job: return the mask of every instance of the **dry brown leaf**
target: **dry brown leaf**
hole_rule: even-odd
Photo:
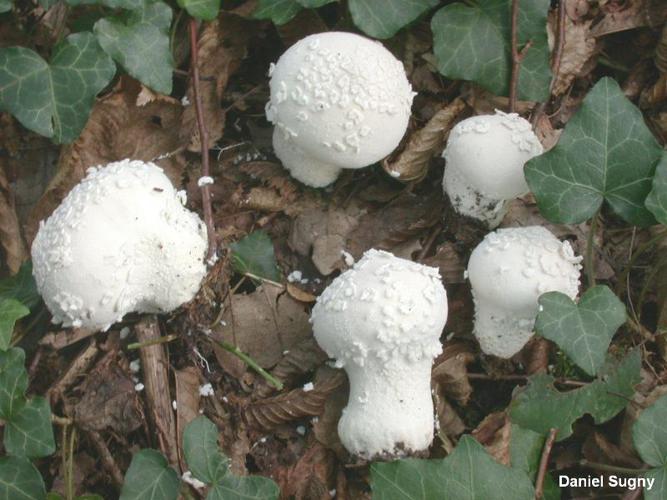
[[[446,242],[437,247],[434,255],[423,260],[422,263],[426,265],[438,268],[443,281],[448,284],[459,283],[465,282],[464,274],[465,268],[465,263],[456,250],[455,245],[450,242]]]
[[[0,243],[4,250],[5,258],[5,262],[11,274],[15,274],[19,269],[21,265],[28,257],[22,234],[20,225],[13,201],[12,192],[6,177],[4,168],[0,168]],[[3,161],[0,157],[0,167]]]
[[[320,415],[329,396],[345,382],[346,378],[345,374],[338,370],[321,370],[318,374],[320,380],[315,380],[313,389],[308,391],[301,389],[296,389],[284,394],[258,401],[249,405],[244,412],[245,417],[249,425],[264,430],[270,430],[281,425],[303,417]]]
[[[323,412],[313,425],[313,431],[317,440],[325,446],[335,452],[340,459],[344,459],[348,454],[343,445],[338,434],[337,426],[343,410],[347,405],[349,394],[349,385],[347,379],[341,386],[330,394],[325,403]]]
[[[295,299],[301,302],[307,303],[311,303],[316,301],[316,297],[310,293],[303,290],[295,285],[291,283],[287,283],[286,288],[288,293]]]
[[[591,20],[578,23],[574,23],[568,16],[565,16],[565,34],[562,54],[561,56],[558,74],[554,80],[552,91],[553,95],[558,96],[564,94],[577,76],[579,76],[586,63],[596,53],[596,40],[590,33]]]
[[[236,346],[251,357],[263,368],[268,368],[276,364],[283,355],[283,351],[293,348],[301,341],[311,337],[311,328],[308,321],[309,317],[303,305],[295,300],[281,288],[264,284],[249,294],[235,294],[226,303],[222,322],[214,331],[215,336]],[[216,345],[215,353],[219,363],[225,370],[238,378],[245,372],[245,365],[238,362],[238,358]]]
[[[177,431],[177,444],[179,460],[182,470],[187,470],[185,459],[182,448],[183,438],[183,433],[187,424],[199,416],[199,407],[200,399],[198,370],[193,367],[186,367],[185,369],[174,371],[176,392],[176,409]]]
[[[650,0],[629,0],[619,4],[615,2],[609,2],[602,7],[603,17],[593,28],[591,33],[593,37],[598,37],[621,31],[628,30],[648,25],[649,23],[649,6]]]
[[[456,437],[464,433],[466,429],[465,423],[463,421],[456,411],[447,400],[443,397],[435,395],[435,409],[438,420],[438,428],[448,437]]]
[[[436,359],[432,373],[432,381],[437,386],[439,394],[449,397],[463,405],[467,404],[472,393],[472,387],[469,382],[467,375],[467,365],[474,360],[474,356],[466,344],[459,342],[451,342],[446,345],[442,354]]]
[[[84,176],[87,168],[127,158],[142,160],[154,160],[165,172],[176,185],[180,185],[180,178],[184,164],[182,154],[156,160],[160,156],[177,151],[180,147],[178,131],[182,107],[178,101],[164,97],[140,107],[136,106],[136,100],[141,88],[137,82],[124,77],[114,92],[97,102],[83,131],[75,142],[62,148],[56,174],[30,215],[25,232],[27,241],[31,243],[37,230],[39,221],[49,216],[67,194]]]
[[[587,435],[582,448],[583,455],[588,461],[593,462],[632,468],[640,468],[642,465],[642,461],[638,459],[635,453],[628,453],[605,437],[602,433],[594,431]]]
[[[483,420],[472,433],[472,434],[486,449],[489,454],[495,458],[495,460],[504,465],[509,466],[510,460],[511,423],[505,412],[495,412],[486,416]]]
[[[109,428],[122,435],[126,435],[142,426],[143,418],[137,393],[135,389],[135,384],[123,370],[119,367],[114,358],[107,357],[92,371],[78,389],[81,394],[81,398],[74,407],[74,417],[78,425],[90,430],[101,431]]]
[[[223,135],[225,114],[221,106],[221,101],[230,76],[239,66],[247,51],[247,43],[254,30],[249,22],[238,16],[223,12],[216,20],[206,23],[198,39],[198,60],[201,77],[200,92],[203,114],[209,136],[209,146],[218,141]],[[195,102],[192,85],[189,84],[186,95],[191,104],[185,108],[182,117],[180,133],[181,141],[187,145],[189,151],[199,152],[201,148],[195,106]]]
[[[557,143],[562,133],[563,129],[554,129],[549,117],[545,114],[540,114],[537,119],[535,126],[535,133],[543,147],[545,152],[553,148]]]
[[[329,358],[316,342],[314,338],[310,337],[300,342],[288,351],[277,364],[270,373],[288,387],[293,386],[296,381],[304,375],[314,370]],[[258,386],[257,393],[259,397],[265,397],[277,390],[267,383]]]
[[[442,150],[449,132],[457,118],[462,113],[466,106],[462,99],[457,98],[441,109],[420,129],[412,134],[407,145],[395,161],[383,161],[383,168],[390,176],[404,182],[421,180],[427,173],[430,159]]]
[[[296,500],[331,500],[329,492],[334,483],[335,471],[335,458],[333,454],[316,441],[314,445],[305,450],[295,465],[289,469],[287,476],[281,485],[281,492],[284,497]]]
[[[653,85],[644,90],[641,94],[639,105],[643,108],[648,108],[660,104],[666,100],[667,100],[667,73],[663,73]]]

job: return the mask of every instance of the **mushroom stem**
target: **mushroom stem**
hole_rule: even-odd
[[[198,60],[198,45],[197,36],[198,28],[196,18],[191,18],[189,24],[192,74],[192,82],[194,97],[197,122],[199,132],[201,149],[202,173],[202,177],[210,177],[210,172],[209,161],[208,132],[204,120],[200,89],[200,80]],[[216,243],[215,230],[212,213],[211,197],[209,184],[202,184],[201,189],[204,220],[207,229],[208,241],[208,248],[206,256],[207,262],[210,262],[214,257],[216,253]]]

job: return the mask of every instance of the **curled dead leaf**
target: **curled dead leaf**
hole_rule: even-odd
[[[558,96],[564,94],[577,76],[578,76],[586,64],[596,52],[596,40],[591,34],[591,21],[585,21],[577,23],[573,22],[568,16],[565,16],[564,41],[558,72],[553,81],[552,90],[553,95]]]
[[[429,161],[433,156],[441,151],[444,145],[448,134],[457,118],[467,106],[461,98],[456,99],[438,111],[426,124],[423,128],[413,133],[407,145],[395,161],[389,162],[385,160],[382,165],[385,171],[392,177],[404,182],[421,180],[426,174],[428,170]]]
[[[316,380],[313,389],[308,391],[301,389],[296,389],[284,394],[261,400],[251,404],[245,409],[244,416],[250,426],[265,430],[270,430],[281,425],[303,417],[320,415],[329,396],[346,381],[346,375],[339,370],[320,371],[320,380]]]
[[[479,442],[486,448],[487,452],[503,465],[510,466],[511,423],[505,412],[495,412],[486,416],[483,420],[472,433],[475,438]]]
[[[176,403],[177,445],[179,461],[182,470],[187,470],[185,459],[182,448],[183,438],[183,433],[187,424],[199,416],[199,407],[200,399],[198,370],[194,367],[190,366],[183,369],[174,371],[176,394]]]
[[[335,471],[335,458],[332,453],[316,441],[313,446],[309,447],[293,467],[289,470],[281,491],[286,498],[293,498],[297,500],[330,500],[331,496],[329,492],[334,483]]]
[[[13,201],[12,193],[6,177],[4,168],[0,168],[0,243],[4,250],[5,262],[11,274],[15,274],[19,269],[21,265],[27,258],[27,252],[24,243],[20,225]],[[3,162],[0,158],[0,166]]]

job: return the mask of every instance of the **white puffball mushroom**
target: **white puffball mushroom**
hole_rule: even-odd
[[[290,47],[269,70],[270,82],[270,100],[266,106],[266,118],[275,125],[273,140],[275,153],[294,178],[311,187],[324,187],[334,182],[342,169],[358,169],[377,162],[389,154],[399,143],[407,128],[414,93],[407,79],[402,63],[378,42],[355,34],[343,32],[328,32],[308,36]]]
[[[158,313],[171,311],[194,297],[206,272],[204,258],[207,247],[206,228],[199,216],[183,207],[185,193],[177,192],[161,168],[153,164],[140,161],[125,160],[88,169],[86,177],[75,186],[46,221],[42,221],[32,247],[33,272],[39,291],[52,314],[54,323],[61,323],[66,327],[84,327],[96,330],[104,330],[130,312]]]
[[[336,359],[336,365],[346,370],[350,384],[349,400],[338,424],[338,431],[342,444],[353,455],[366,459],[395,457],[426,449],[433,440],[434,414],[430,383],[432,360],[443,350],[439,339],[447,318],[447,297],[437,269],[396,257],[388,252],[371,249],[350,269],[338,276],[318,298],[311,315],[315,339],[329,356]]]
[[[475,307],[474,333],[484,353],[504,358],[508,358],[519,352],[532,336],[535,321],[538,311],[538,298],[545,292],[556,291],[566,294],[573,300],[578,293],[582,257],[576,256],[569,242],[561,242],[548,230],[539,226],[500,229],[487,235],[471,254],[468,265],[467,273],[471,284]]]
[[[443,181],[443,187],[456,211],[464,215],[486,222],[490,228],[497,227],[506,213],[506,202],[528,192],[529,188],[525,180],[523,167],[527,161],[543,152],[542,146],[532,130],[530,123],[515,113],[506,113],[496,110],[495,114],[475,116],[462,121],[453,128],[449,136],[446,148],[443,153],[446,163]]]

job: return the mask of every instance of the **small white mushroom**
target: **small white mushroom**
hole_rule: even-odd
[[[514,113],[509,114],[496,110],[495,115],[484,115],[472,117],[458,123],[451,131],[446,148],[443,154],[446,164],[443,180],[443,187],[456,211],[464,215],[486,222],[490,228],[496,227],[505,215],[507,202],[529,191],[524,175],[523,167],[528,160],[542,153],[543,149],[539,141],[533,132],[529,122]]]
[[[184,193],[177,193],[170,181],[158,166],[140,161],[125,160],[88,169],[87,176],[75,186],[49,218],[41,223],[32,247],[33,271],[39,291],[53,316],[53,322],[75,327],[104,330],[130,312],[165,312],[173,310],[194,297],[206,272],[203,260],[207,247],[206,228],[199,216],[183,207]]]
[[[308,36],[290,47],[270,69],[270,100],[266,106],[266,118],[275,125],[273,140],[275,153],[294,178],[311,187],[324,187],[334,182],[343,168],[358,169],[380,161],[397,146],[406,131],[414,95],[401,62],[379,43],[355,34],[342,32],[328,32]]]
[[[447,318],[447,297],[437,269],[396,257],[385,251],[369,250],[353,267],[336,278],[317,300],[311,316],[315,338],[329,356],[336,359],[336,366],[346,369],[350,384],[350,396],[338,425],[339,436],[346,449],[354,455],[367,459],[400,456],[428,448],[433,438],[434,416],[430,382],[432,360],[443,350],[439,339]]]
[[[559,291],[574,299],[578,293],[582,257],[576,256],[569,242],[561,242],[548,230],[539,226],[500,229],[487,235],[471,254],[467,272],[471,284],[475,307],[474,333],[478,340],[483,352],[507,359],[520,351],[532,336],[536,316],[538,312],[538,299],[544,292]]]

